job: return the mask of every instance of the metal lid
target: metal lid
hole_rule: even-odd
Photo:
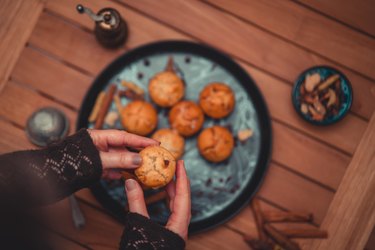
[[[98,14],[99,15],[103,17],[103,21],[98,23],[102,28],[108,30],[112,30],[116,29],[119,25],[120,21],[121,18],[119,13],[115,10],[110,8],[106,8],[99,11]]]
[[[42,108],[33,113],[29,118],[27,122],[26,129],[26,133],[31,142],[39,146],[46,146],[52,142],[57,141],[63,139],[67,135],[69,128],[69,122],[65,114],[61,111],[55,108],[49,107],[45,107],[47,108]]]

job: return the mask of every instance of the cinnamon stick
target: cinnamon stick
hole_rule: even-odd
[[[165,69],[165,71],[175,72],[174,66],[174,62],[173,57],[169,56]]]
[[[94,128],[97,129],[101,129],[103,125],[105,117],[109,109],[113,99],[114,94],[117,88],[116,85],[111,85],[109,89],[106,94],[105,99],[104,97],[103,103],[99,111],[95,124]]]
[[[143,96],[144,94],[144,90],[140,87],[132,82],[127,81],[123,80],[122,81],[122,86],[126,87],[126,88],[131,90],[138,94],[138,95]]]
[[[263,229],[264,221],[262,213],[260,207],[259,202],[257,198],[254,198],[251,204],[251,206],[254,216],[258,232],[259,238],[259,240],[264,241],[265,241],[267,237],[266,236]]]
[[[123,106],[122,105],[120,98],[118,94],[115,94],[114,97],[115,104],[119,114],[121,116]]]
[[[263,212],[264,220],[267,222],[311,222],[313,219],[313,215],[310,213],[299,213],[293,212],[275,211],[265,211]]]
[[[287,250],[299,250],[300,248],[298,244],[292,241],[285,236],[279,231],[269,224],[265,224],[264,227],[265,230],[269,235],[272,238],[279,244]]]
[[[137,94],[136,92],[131,89],[125,89],[127,90],[122,90],[118,93],[120,97],[125,97],[131,100],[144,100],[144,96],[142,95]]]
[[[272,250],[274,249],[272,245],[268,242],[255,239],[249,236],[244,236],[244,241],[254,250]]]
[[[327,231],[318,229],[284,229],[279,231],[286,236],[290,238],[327,238],[328,236],[328,235]]]
[[[145,201],[146,205],[152,204],[165,199],[167,198],[167,192],[164,190],[149,196],[145,198]]]
[[[102,105],[104,99],[106,95],[104,91],[100,92],[96,99],[94,106],[90,115],[88,119],[89,122],[95,122],[98,116],[98,114]]]

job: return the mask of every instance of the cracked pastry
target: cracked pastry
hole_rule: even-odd
[[[211,83],[204,87],[200,94],[199,100],[199,104],[206,115],[213,118],[217,119],[225,117],[229,115],[233,111],[235,104],[235,96],[231,88],[225,84],[216,82],[215,83]]]
[[[139,152],[142,159],[142,163],[134,172],[140,182],[146,186],[152,188],[159,188],[164,186],[168,184],[172,180],[175,173],[176,167],[176,161],[172,154],[166,149],[162,147],[158,146],[149,146]]]
[[[160,142],[160,146],[165,148],[166,149],[173,155],[175,159],[180,159],[184,152],[185,142],[185,141],[183,137],[178,134],[178,132],[171,129],[165,128],[158,130],[152,135],[152,139],[154,139]]]
[[[143,136],[150,134],[156,127],[158,122],[157,113],[153,106],[149,103],[141,100],[137,100],[130,103],[123,108],[122,107],[121,116],[122,117],[121,121],[124,128],[128,132]]]
[[[169,115],[169,121],[172,129],[175,129],[181,135],[186,137],[191,136],[198,132],[201,128],[203,124],[204,120],[204,116],[203,112],[199,106],[191,101],[181,101],[171,108]]]
[[[157,74],[150,80],[148,88],[151,99],[158,105],[162,107],[171,107],[181,100],[184,95],[185,87],[183,82],[174,72],[170,71],[164,71]]]
[[[217,163],[223,161],[228,158],[231,154],[234,147],[234,141],[233,137],[231,133],[227,128],[220,126],[213,126],[203,130],[198,137],[197,142],[199,151],[202,156],[209,161]]]

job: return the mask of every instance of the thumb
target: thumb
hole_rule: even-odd
[[[132,179],[129,179],[125,181],[125,186],[126,194],[128,199],[129,209],[130,212],[137,213],[146,217],[149,218],[144,198],[143,191],[141,187],[138,183],[138,182]]]

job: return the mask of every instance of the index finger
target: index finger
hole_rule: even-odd
[[[160,143],[154,139],[148,138],[123,131],[117,130],[102,130],[99,132],[99,136],[104,136],[109,146],[124,146],[138,148],[143,148],[149,146],[155,145],[159,145]]]
[[[179,161],[177,165],[176,178],[176,183],[175,194],[173,202],[173,208],[172,213],[169,219],[167,224],[167,228],[177,233],[186,237],[187,236],[187,232],[191,217],[191,210],[190,187],[189,181],[184,166],[183,161]]]

